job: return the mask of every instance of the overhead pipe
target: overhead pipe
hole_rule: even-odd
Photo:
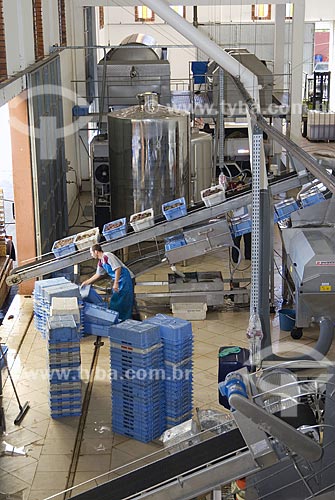
[[[244,87],[256,103],[259,104],[259,90],[258,77],[234,58],[223,50],[213,41],[174,11],[165,0],[145,0],[142,3],[154,11],[160,17],[175,29],[179,33],[194,44],[194,46],[202,50],[210,58],[216,61],[220,66],[234,77],[240,80]]]

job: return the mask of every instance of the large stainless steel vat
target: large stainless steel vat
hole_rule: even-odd
[[[154,93],[145,93],[140,96],[140,105],[110,113],[108,117],[108,127],[111,191],[111,209],[113,218],[123,217],[153,207],[155,214],[161,213],[161,204],[184,195],[189,202],[189,162],[190,140],[190,121],[188,113],[174,110],[158,104],[158,96]]]
[[[195,128],[192,130],[191,139],[191,171],[190,182],[191,180],[190,189],[190,203],[200,201],[201,197],[200,194],[201,190],[205,189],[211,185],[213,169],[213,143],[212,136]]]

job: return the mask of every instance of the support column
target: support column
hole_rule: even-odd
[[[13,183],[15,209],[17,254],[18,266],[22,265],[24,261],[35,258],[36,254],[36,243],[33,192],[32,182],[31,159],[28,119],[27,96],[23,93],[9,101],[9,111],[11,128]],[[35,280],[28,280],[19,285],[19,293],[25,295],[31,294],[33,290]]]
[[[302,97],[303,75],[303,57],[304,35],[305,4],[304,0],[296,0],[294,4],[292,37],[291,66],[291,121],[290,138],[297,143],[301,137],[301,119]]]
[[[335,110],[335,88],[334,84],[335,78],[335,21],[334,20],[331,24],[330,32],[329,55],[329,70],[331,71],[330,90],[330,104],[329,109],[332,110],[330,111]]]
[[[285,68],[284,64],[285,50],[285,26],[286,4],[276,4],[275,9],[275,30],[274,53],[274,86],[276,91],[282,91],[284,88],[284,76]]]

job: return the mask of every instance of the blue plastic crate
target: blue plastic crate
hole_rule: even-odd
[[[146,402],[142,399],[138,399],[133,401],[117,397],[115,394],[112,394],[112,409],[118,411],[118,414],[127,415],[132,415],[137,418],[140,418],[146,420],[150,418],[154,419],[157,415],[157,419],[164,411],[164,406],[159,399]]]
[[[119,316],[118,312],[110,309],[103,305],[99,305],[86,302],[84,305],[84,321],[101,325],[105,325],[110,326],[110,325],[118,323]]]
[[[119,367],[123,369],[126,368],[132,368],[135,370],[139,370],[143,369],[147,370],[152,369],[158,369],[162,367],[163,357],[161,353],[158,353],[144,357],[125,356],[121,354],[116,353],[111,356],[111,367],[115,368]]]
[[[127,320],[117,325],[111,326],[110,331],[110,340],[116,343],[141,348],[147,348],[160,343],[159,327],[147,323],[133,320]]]
[[[187,209],[185,199],[186,198],[182,197],[180,198],[179,198],[163,204],[162,207],[162,211],[166,219],[169,221],[182,217],[186,215],[187,215]]]
[[[104,225],[102,233],[106,240],[108,241],[122,237],[126,235],[127,231],[126,218],[122,218],[110,222]]]
[[[321,202],[325,200],[325,198],[321,191],[315,191],[305,196],[301,195],[301,200],[302,206],[303,208],[314,205]]]
[[[69,393],[67,394],[57,395],[53,395],[49,397],[49,405],[51,409],[57,409],[57,407],[67,407],[70,405],[80,405],[82,397],[81,393],[79,394],[71,393],[73,394]]]
[[[184,246],[187,244],[183,234],[178,234],[173,236],[165,238],[165,251],[168,251],[179,247]]]
[[[163,342],[163,346],[164,360],[167,361],[174,363],[179,363],[191,357],[193,353],[193,343],[187,344],[182,346],[181,345],[179,350],[175,348],[171,348],[165,344]]]
[[[167,417],[166,420],[166,427],[169,428],[173,427],[182,423],[192,418],[192,411],[190,411],[179,417],[175,418],[171,418]]]
[[[159,437],[166,428],[165,422],[159,425],[156,429],[148,431],[140,429],[138,431],[123,425],[115,422],[112,426],[113,432],[120,434],[139,441],[144,443],[148,443]]]
[[[151,400],[161,396],[165,392],[165,387],[162,381],[158,381],[152,382],[142,386],[134,384],[130,381],[112,380],[112,394],[114,392],[119,393],[122,397],[127,398],[135,398]]]
[[[166,342],[177,343],[182,343],[191,338],[193,338],[192,327],[192,323],[189,321],[162,314],[158,314],[155,316],[147,319],[142,323],[147,323],[157,325],[159,326],[159,330],[160,336],[163,341],[163,346]]]
[[[62,382],[66,383],[73,382],[79,382],[81,379],[81,373],[80,368],[69,368],[65,367],[63,368],[57,368],[49,370],[49,379],[50,383]]]
[[[165,380],[170,381],[176,381],[176,378],[183,379],[185,380],[189,378],[190,372],[192,375],[193,366],[192,362],[188,362],[187,364],[180,366],[171,366],[165,365]]]
[[[299,210],[299,206],[298,204],[294,198],[291,198],[284,200],[281,202],[275,204],[274,206],[278,217],[278,221],[281,221],[290,217],[290,214],[295,211]]]
[[[68,354],[80,353],[80,346],[79,342],[74,343],[73,342],[69,343],[68,342],[68,347],[66,347],[66,343],[52,344],[49,345],[48,349],[49,355],[51,354],[55,354],[70,353]]]
[[[100,294],[97,293],[94,289],[92,285],[85,285],[80,287],[80,293],[81,297],[85,303],[89,303],[99,305],[103,305],[104,303],[103,299]],[[107,307],[107,303],[106,306],[104,307]]]
[[[236,217],[231,219],[231,231],[234,237],[237,237],[251,232],[252,230],[252,222],[250,217],[247,213],[246,215],[240,217]]]
[[[116,424],[116,426],[120,425],[124,427],[134,431],[143,433],[152,432],[162,428],[161,427],[165,422],[165,413],[163,412],[153,419],[151,418],[144,418],[139,415],[129,415],[131,416],[121,414],[118,412],[112,412],[112,423],[113,431]]]
[[[77,410],[73,411],[69,411],[59,412],[54,413],[52,411],[50,415],[52,419],[58,419],[68,417],[77,417],[81,416],[82,412]]]
[[[105,338],[109,338],[110,330],[111,326],[109,326],[105,324],[101,325],[87,321],[85,321],[83,326],[83,330],[85,335],[91,335],[100,336]]]
[[[67,397],[68,395],[72,395],[73,397],[77,396],[81,397],[82,393],[81,387],[77,388],[76,388],[72,390],[68,388],[68,386],[64,388],[64,390],[61,389],[62,385],[60,384],[58,385],[61,386],[55,389],[50,389],[49,392],[50,398],[62,397],[63,396]],[[71,384],[75,387],[77,383],[76,383]],[[70,383],[69,387],[71,387]]]
[[[70,236],[59,240],[55,241],[52,248],[52,251],[57,258],[72,254],[76,252],[77,251],[76,247],[74,243],[75,236]]]
[[[164,392],[164,387],[163,385],[150,393],[146,392],[144,396],[143,393],[138,394],[134,392],[130,394],[126,393],[121,390],[118,390],[113,386],[111,393],[113,402],[115,397],[118,403],[123,402],[129,404],[135,403],[137,404],[154,405],[158,404],[160,405],[165,404],[163,400]]]

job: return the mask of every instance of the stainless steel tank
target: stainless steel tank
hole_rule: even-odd
[[[111,191],[111,210],[113,218],[128,217],[132,214],[153,207],[155,215],[162,212],[161,205],[166,202],[182,196],[189,202],[189,163],[190,141],[190,119],[188,113],[174,110],[158,104],[158,94],[149,92],[139,95],[139,105],[108,114],[108,127]]]
[[[191,140],[191,164],[190,187],[190,203],[200,201],[200,192],[211,185],[213,169],[213,143],[212,136],[195,128],[196,129],[192,129]]]

